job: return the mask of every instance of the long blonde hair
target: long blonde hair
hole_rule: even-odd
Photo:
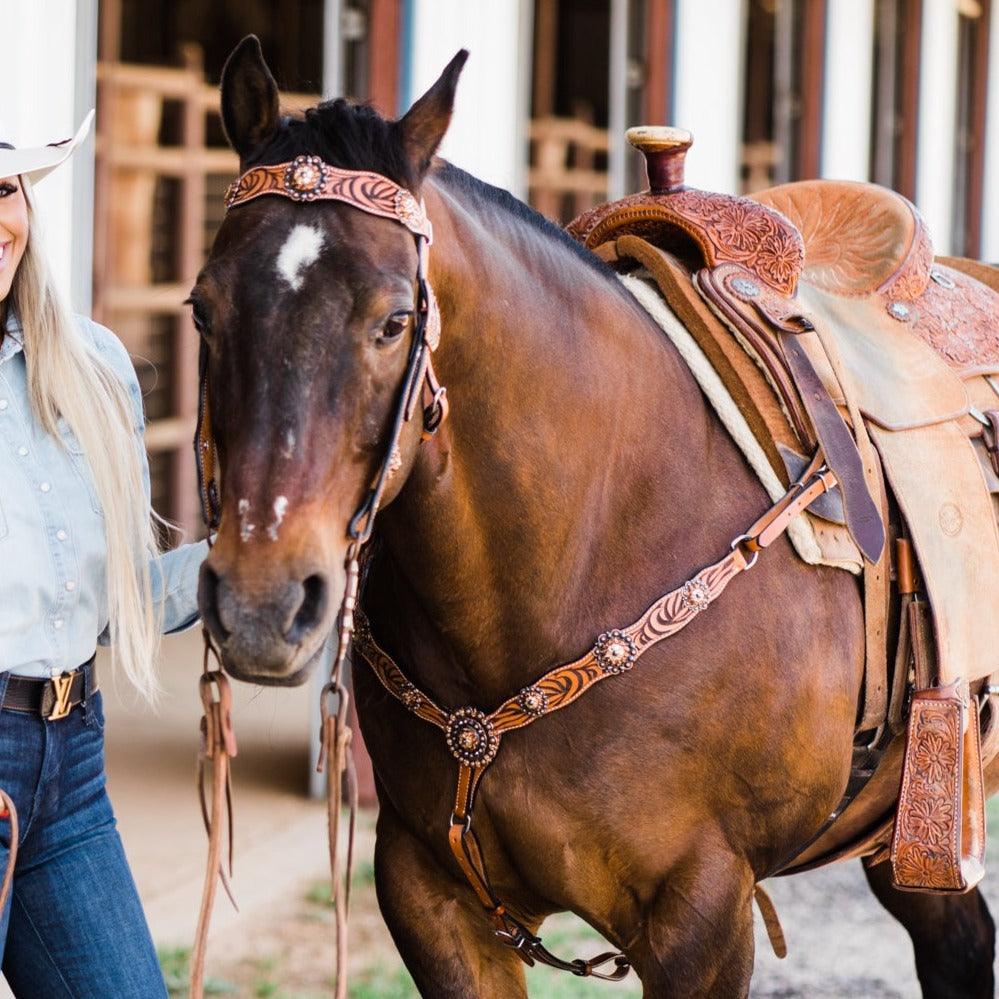
[[[57,421],[61,416],[78,439],[89,466],[103,514],[107,549],[107,601],[113,659],[143,696],[153,701],[159,689],[153,670],[161,628],[152,598],[150,563],[160,552],[153,515],[147,502],[140,453],[128,391],[114,371],[78,329],[50,275],[41,246],[36,214],[32,208],[28,185],[22,181],[28,206],[29,236],[11,288],[10,302],[21,324],[30,404],[34,413],[48,433],[61,442]]]

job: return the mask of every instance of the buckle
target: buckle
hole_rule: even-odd
[[[59,720],[68,716],[72,709],[71,698],[71,693],[73,682],[78,673],[65,673],[60,676],[52,677],[43,695],[42,712],[49,721]]]

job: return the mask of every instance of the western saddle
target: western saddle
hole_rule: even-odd
[[[906,732],[901,785],[896,813],[842,854],[891,861],[897,887],[930,891],[967,891],[983,877],[985,835],[983,766],[999,751],[999,715],[988,699],[999,687],[999,615],[978,613],[981,595],[999,591],[999,270],[970,260],[934,257],[928,232],[913,204],[894,192],[869,184],[818,180],[785,184],[745,198],[702,191],[684,185],[684,161],[693,137],[679,128],[631,128],[627,139],[645,154],[650,189],[597,208],[571,222],[569,232],[613,266],[675,342],[681,334],[694,342],[680,349],[696,378],[705,366],[722,382],[724,399],[704,389],[722,417],[725,406],[745,434],[732,433],[762,478],[786,489],[818,449],[840,484],[801,515],[807,542],[794,541],[802,557],[863,575],[866,665],[851,778],[841,803],[815,841],[867,784],[892,741]],[[820,861],[805,848],[783,866],[788,871]],[[682,329],[660,317],[662,298]]]

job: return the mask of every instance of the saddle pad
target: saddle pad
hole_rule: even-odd
[[[675,346],[714,410],[772,500],[776,502],[786,491],[786,485],[782,483],[728,390],[700,347],[672,312],[652,279],[633,275],[619,275],[619,279]],[[804,512],[789,525],[787,535],[795,551],[807,564],[832,566],[858,575],[862,572],[861,555],[842,527],[829,523]]]

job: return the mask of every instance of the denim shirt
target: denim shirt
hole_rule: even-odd
[[[86,458],[73,432],[60,420],[63,447],[45,431],[30,409],[20,324],[10,313],[0,351],[0,671],[45,678],[76,667],[91,657],[96,643],[107,644],[109,615],[106,588],[106,542],[103,516]],[[198,571],[208,551],[206,542],[180,546],[154,560],[150,567],[153,596],[166,634],[182,630],[198,621],[196,598]],[[141,395],[136,374],[125,348],[113,333],[83,317],[76,317],[77,326],[126,386],[133,408],[135,432],[142,457],[146,502],[150,496],[148,464],[142,438],[144,423]]]

